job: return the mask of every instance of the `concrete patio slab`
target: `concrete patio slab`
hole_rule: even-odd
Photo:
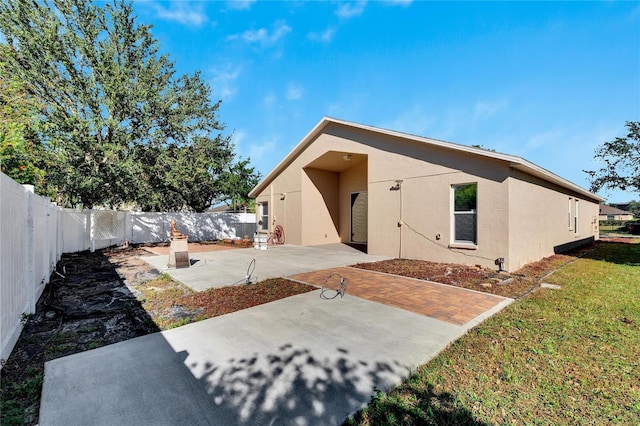
[[[507,299],[462,326],[349,295],[331,300],[322,300],[318,290],[234,313],[55,360],[46,363],[40,415],[40,425],[335,425],[341,424],[347,416],[367,404],[374,388],[386,391],[395,386],[415,368],[429,360],[469,329],[510,303]]]
[[[158,270],[168,273],[171,277],[197,291],[201,291],[214,287],[221,287],[244,282],[249,271],[253,281],[287,276],[295,274],[365,262],[370,262],[389,259],[388,257],[369,255],[343,244],[332,244],[321,246],[295,246],[291,245],[271,246],[266,250],[258,250],[251,248],[204,252],[195,253],[190,255],[193,265],[189,268],[179,269],[167,268],[168,256],[150,256],[141,258]],[[255,258],[255,268],[252,272],[248,269]]]

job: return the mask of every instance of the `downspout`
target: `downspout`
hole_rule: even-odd
[[[399,191],[400,203],[399,220],[398,224],[399,230],[399,254],[398,258],[402,260],[402,236],[403,214],[403,200],[402,185],[402,181],[399,181],[398,184],[400,187]]]
[[[283,214],[282,225],[286,233],[287,225],[287,200],[286,202],[287,194],[285,193],[281,193],[281,195],[280,200],[283,201]]]
[[[271,184],[269,188],[270,188],[269,193],[269,215],[267,219],[268,223],[267,224],[268,228],[267,230],[267,234],[270,234],[275,224],[276,217],[275,212],[274,197],[273,188],[273,184]]]

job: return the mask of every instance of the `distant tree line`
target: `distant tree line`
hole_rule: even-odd
[[[159,45],[150,32],[150,26],[136,23],[132,3],[119,0],[101,6],[85,0],[14,0],[0,3],[0,161],[3,172],[20,182],[35,185],[37,192],[51,197],[60,205],[68,207],[132,207],[148,211],[202,211],[223,200],[237,207],[249,203],[247,194],[260,178],[248,160],[237,159],[230,136],[222,134],[226,126],[217,119],[221,101],[211,102],[211,90],[199,73],[178,75],[168,55],[160,53]]]

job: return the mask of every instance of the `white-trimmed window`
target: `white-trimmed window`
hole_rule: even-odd
[[[568,214],[568,225],[569,231],[573,231],[576,236],[579,232],[579,200],[573,197],[569,197]]]
[[[268,202],[262,202],[260,205],[260,221],[259,225],[261,231],[268,231],[269,229],[269,219]]]
[[[477,183],[467,183],[469,184],[452,185],[453,195],[453,242],[456,243],[477,245]]]

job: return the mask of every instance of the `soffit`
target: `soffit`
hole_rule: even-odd
[[[305,168],[312,168],[336,172],[341,172],[361,163],[367,159],[367,155],[363,154],[357,154],[348,152],[336,151],[329,151],[315,159],[306,165]]]

